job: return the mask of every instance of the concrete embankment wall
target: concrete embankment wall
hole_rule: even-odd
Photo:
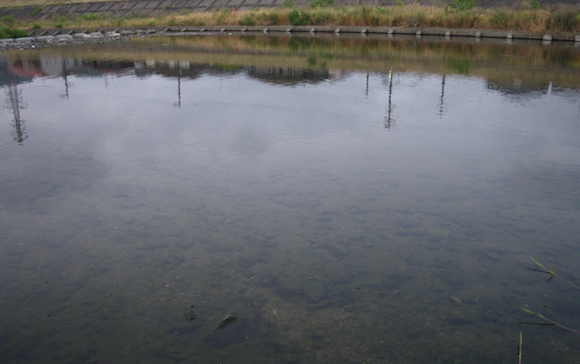
[[[110,33],[129,36],[136,35],[206,34],[222,34],[226,35],[237,34],[303,34],[316,35],[333,34],[337,36],[356,36],[360,37],[373,36],[415,36],[418,40],[423,38],[428,39],[434,37],[442,38],[446,40],[457,39],[467,40],[472,39],[477,42],[483,39],[495,39],[510,43],[515,40],[541,41],[545,44],[549,44],[554,41],[574,42],[575,45],[580,46],[580,34],[568,33],[545,34],[537,32],[479,29],[414,28],[394,27],[373,27],[351,26],[340,27],[334,26],[200,26],[172,26],[170,27],[117,28],[87,29],[39,29],[32,32],[28,38],[22,40],[14,39],[15,42],[29,41],[50,40],[57,36],[66,35],[83,38],[89,38],[89,35],[103,37]]]
[[[170,13],[188,11],[203,12],[208,10],[224,8],[235,9],[269,8],[283,5],[284,0],[135,0],[133,1],[110,1],[60,5],[32,6],[0,8],[0,16],[13,16],[19,19],[37,19],[41,20],[54,18],[60,16],[76,16],[89,13],[106,15],[116,17],[124,17],[136,15],[160,15],[166,13]],[[481,0],[477,2],[479,7],[518,7],[524,4],[529,4],[531,0]],[[578,0],[537,0],[543,6],[570,5],[578,7]],[[376,6],[395,6],[396,0],[361,0],[360,4]],[[442,1],[438,0],[403,0],[404,3],[421,3],[426,5],[446,3],[453,0]],[[335,0],[335,5],[350,5],[359,4],[359,0]],[[292,0],[294,6],[304,6],[315,0]]]

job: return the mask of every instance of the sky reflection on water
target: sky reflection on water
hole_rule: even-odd
[[[524,330],[524,357],[542,362],[576,363],[580,353],[576,336],[556,328],[536,329],[517,322],[535,320],[519,309],[523,304],[571,327],[580,327],[576,308],[580,293],[529,271],[530,255],[577,282],[580,193],[580,101],[577,87],[576,50],[517,48],[484,45],[451,49],[413,42],[369,42],[364,66],[336,67],[362,49],[349,40],[291,41],[284,38],[264,49],[265,38],[232,39],[202,37],[189,40],[164,38],[98,47],[53,49],[6,56],[1,65],[5,102],[0,118],[0,219],[1,223],[0,270],[2,316],[0,360],[15,363],[187,362],[350,363],[508,363],[516,360],[519,330]],[[514,65],[530,64],[526,79],[501,70]],[[216,332],[215,327],[232,310],[240,321]],[[520,55],[516,60],[493,57],[502,50]],[[255,49],[253,64],[237,62]],[[182,320],[193,303],[196,320]],[[221,60],[213,63],[194,62],[195,58]],[[263,65],[279,54],[278,64]]]

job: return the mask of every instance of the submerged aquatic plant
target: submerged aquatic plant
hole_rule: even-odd
[[[519,359],[518,364],[521,364],[522,352],[522,344],[523,342],[522,331],[520,331],[520,336],[519,353],[518,355]]]
[[[190,305],[188,309],[182,316],[183,320],[186,321],[191,321],[195,320],[195,314],[194,310],[195,306],[192,304],[193,305]]]
[[[234,312],[230,312],[229,314],[225,316],[217,326],[214,331],[217,331],[222,329],[234,323],[238,320],[238,315]]]
[[[546,317],[537,311],[533,311],[527,308],[522,306],[521,308],[524,312],[535,315],[537,317],[549,323],[546,324],[534,323],[520,322],[523,324],[542,326],[556,326],[568,331],[578,334],[580,334],[580,331],[575,330],[558,323]],[[580,289],[578,286],[556,274],[552,268],[548,268],[531,257],[529,258],[534,262],[535,268],[527,268],[530,270],[535,271],[541,273],[550,275],[550,278],[546,281],[548,282],[555,277],[575,288]]]
[[[536,271],[541,273],[548,274],[551,276],[547,281],[548,282],[553,278],[555,277],[575,288],[580,290],[580,287],[567,280],[556,274],[554,270],[551,268],[549,269],[540,263],[536,260],[534,258],[530,257],[534,263],[535,264],[535,268],[528,268],[529,270]]]
[[[524,312],[532,314],[548,322],[548,324],[529,323],[521,322],[522,324],[526,324],[542,326],[556,326],[568,331],[578,334],[580,334],[580,332],[562,325],[550,319],[549,319],[544,316],[539,312],[530,310],[522,306],[523,307],[521,307]]]

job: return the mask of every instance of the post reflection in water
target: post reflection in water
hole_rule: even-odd
[[[520,329],[524,338],[524,356],[542,363],[577,364],[580,350],[577,337],[548,326],[538,331],[517,322],[532,321],[519,307],[537,310],[568,327],[580,328],[579,293],[533,275],[530,255],[574,282],[580,254],[575,243],[580,235],[580,131],[578,123],[579,49],[525,44],[429,42],[414,38],[341,38],[308,37],[156,37],[122,42],[2,54],[0,84],[4,87],[6,112],[0,117],[0,227],[0,304],[5,315],[0,315],[0,363],[275,363],[513,363]],[[30,135],[29,141],[22,123],[24,102]]]
[[[440,102],[439,113],[440,119],[443,115],[444,105],[444,98],[445,84],[445,80],[446,76],[447,75],[443,74],[441,84],[441,91]]]
[[[65,89],[64,93],[62,94],[61,95],[62,98],[66,98],[68,101],[69,97],[69,90],[68,75],[66,61],[65,59],[62,59],[62,75],[64,83]]]
[[[23,102],[22,91],[18,87],[20,81],[19,80],[16,75],[9,71],[9,67],[2,63],[2,75],[4,80],[5,96],[6,101],[5,108],[12,111],[13,118],[11,122],[11,125],[14,129],[12,133],[15,141],[20,144],[29,137],[26,134],[26,128],[24,124],[24,120],[22,119],[20,111],[26,108],[28,106]]]
[[[366,98],[368,98],[369,84],[369,77],[370,71],[367,71],[366,80],[365,97]]]
[[[178,108],[181,109],[181,63],[179,62],[177,62],[177,85],[178,101],[173,105]]]
[[[390,129],[393,123],[392,112],[392,103],[393,81],[393,77],[392,70],[393,69],[389,70],[388,79],[388,103],[387,116],[384,123],[386,129]]]
[[[21,90],[19,90],[16,83],[9,83],[5,91],[7,100],[7,108],[12,110],[14,118],[13,119],[12,125],[14,128],[14,140],[20,144],[29,137],[25,134],[25,130],[24,121],[21,117],[20,112],[21,109],[25,109],[26,105],[23,103]]]

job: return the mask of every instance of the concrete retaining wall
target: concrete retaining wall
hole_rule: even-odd
[[[546,44],[559,41],[573,42],[580,47],[580,34],[570,33],[557,33],[552,35],[532,32],[479,29],[459,29],[425,28],[379,27],[369,27],[353,26],[347,27],[325,26],[215,26],[194,27],[174,26],[172,27],[119,28],[85,29],[61,29],[37,30],[31,33],[29,37],[57,36],[63,34],[73,35],[101,33],[105,35],[116,34],[125,35],[181,34],[238,33],[295,34],[326,34],[358,36],[379,35],[394,37],[398,35],[414,36],[418,38],[440,37],[448,40],[455,39],[473,39],[477,42],[479,39],[490,38],[504,40],[508,43],[514,40],[529,40],[540,41]]]

